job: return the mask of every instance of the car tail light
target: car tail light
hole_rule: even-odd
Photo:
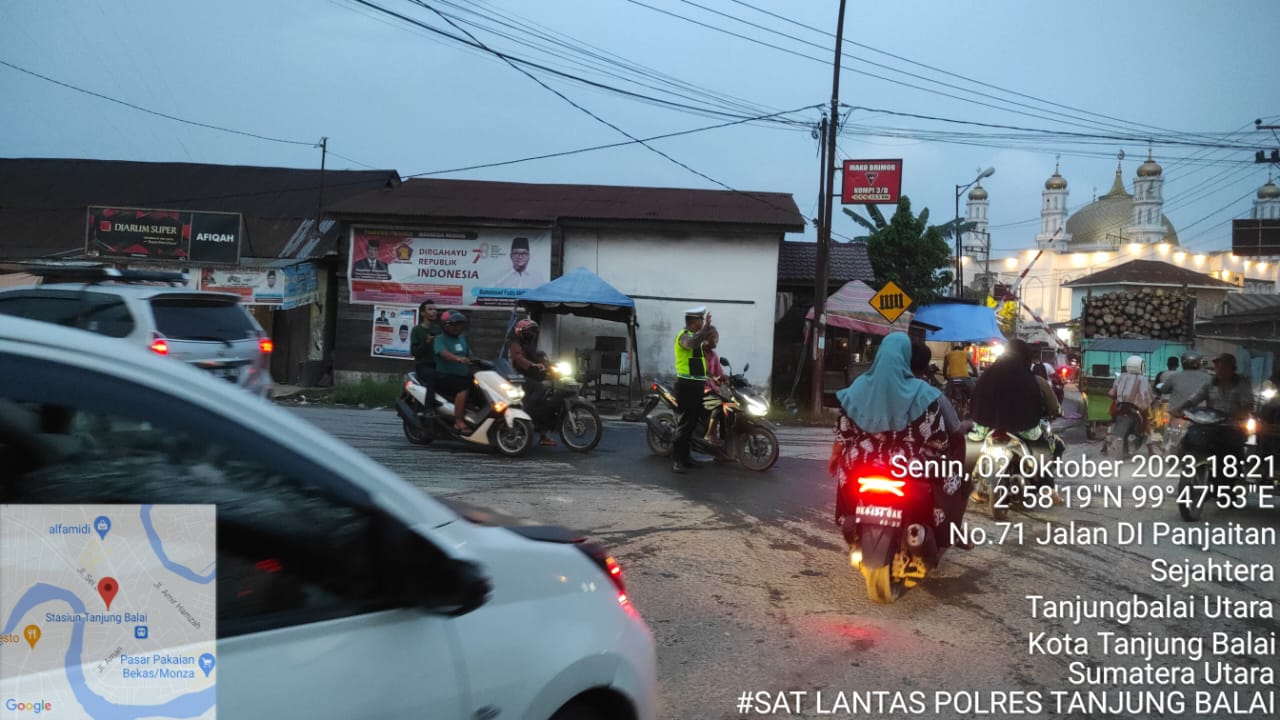
[[[1063,378],[1067,377],[1069,373],[1069,369],[1065,366],[1059,369],[1059,373]]]
[[[894,480],[883,477],[873,476],[871,477],[862,477],[858,478],[859,492],[865,492],[890,493],[900,497],[905,495],[903,489],[906,484],[904,480]]]
[[[270,354],[274,348],[274,343],[269,337],[260,337],[258,346],[260,351],[264,354]]]
[[[169,347],[165,338],[153,332],[153,339],[149,346],[148,346],[151,351],[159,355],[167,355],[169,352]]]
[[[575,545],[581,550],[609,577],[615,587],[619,604],[624,606],[629,605],[629,600],[627,595],[621,565],[600,546],[594,543],[582,542]]]

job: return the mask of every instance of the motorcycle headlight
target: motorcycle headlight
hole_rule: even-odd
[[[563,377],[570,377],[573,373],[572,365],[566,361],[561,361],[554,364],[553,367],[554,371],[559,375]]]
[[[1276,388],[1272,387],[1267,387],[1262,390],[1261,394],[1264,400],[1269,401],[1275,398],[1277,394]]]
[[[1257,421],[1255,417],[1251,417],[1247,419],[1245,425],[1245,429],[1247,434],[1252,435],[1257,432]]]
[[[1003,459],[1009,457],[1009,453],[1008,449],[1002,446],[992,445],[983,450],[984,453],[994,458]]]
[[[504,382],[499,385],[500,389],[509,400],[519,400],[523,398],[525,394],[523,388]]]
[[[763,416],[767,414],[768,408],[766,404],[757,400],[748,398],[747,401],[746,406],[749,413],[756,416]]]

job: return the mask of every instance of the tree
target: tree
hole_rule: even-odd
[[[954,236],[956,223],[952,221],[940,226],[928,225],[929,211],[926,207],[917,218],[912,211],[909,198],[902,196],[892,217],[887,222],[877,205],[865,205],[870,220],[846,208],[844,212],[871,233],[865,238],[868,254],[877,282],[881,285],[892,280],[919,306],[938,300],[955,279],[951,268],[955,258],[944,237]],[[961,222],[960,233],[973,224]]]

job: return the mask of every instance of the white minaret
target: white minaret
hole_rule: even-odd
[[[1149,150],[1148,159],[1139,166],[1134,184],[1133,214],[1129,225],[1125,227],[1124,234],[1127,242],[1150,244],[1163,242],[1165,234],[1162,211],[1163,203],[1163,182],[1161,166],[1154,161]]]
[[[973,259],[973,266],[969,274],[973,279],[986,272],[989,264],[988,208],[989,210],[988,192],[981,186],[980,182],[967,194],[965,222],[972,224],[972,228],[963,234],[962,243],[967,252]]]
[[[1042,197],[1042,228],[1035,238],[1038,248],[1064,249],[1069,240],[1065,227],[1068,216],[1068,182],[1060,175],[1059,166],[1056,161],[1054,174],[1045,182]]]
[[[1276,186],[1269,175],[1268,182],[1259,189],[1254,202],[1252,214],[1252,219],[1273,219],[1280,220],[1280,186]]]

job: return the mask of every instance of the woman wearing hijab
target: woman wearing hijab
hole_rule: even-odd
[[[837,480],[836,523],[840,524],[856,508],[846,500],[845,484],[856,481],[857,468],[867,466],[891,468],[895,457],[907,462],[948,460],[949,439],[938,400],[942,392],[912,374],[910,364],[912,351],[911,342],[905,332],[890,333],[883,339],[870,370],[837,394],[841,409],[829,469]],[[943,492],[935,492],[935,521],[938,526],[948,522],[958,525],[963,516],[969,493],[963,475],[921,478],[941,486]],[[952,532],[938,532],[944,542],[952,536]],[[924,467],[942,467],[945,463],[933,462]]]
[[[991,429],[1014,433],[1022,433],[1036,429],[1045,412],[1039,383],[1031,370],[1031,349],[1023,340],[1015,339],[1010,341],[1003,355],[984,372],[975,386],[971,410],[971,416],[975,423]]]

